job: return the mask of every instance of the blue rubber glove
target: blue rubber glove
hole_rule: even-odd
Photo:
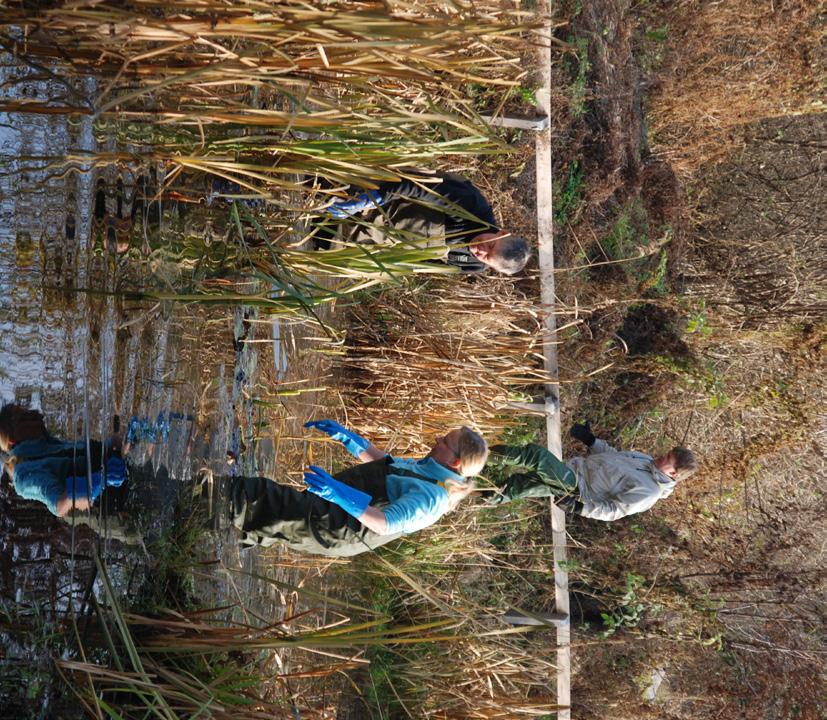
[[[326,213],[338,219],[345,219],[361,211],[370,208],[379,207],[384,203],[384,199],[380,192],[369,190],[356,196],[354,200],[338,202],[333,204],[324,210]]]
[[[331,439],[341,442],[345,449],[353,456],[358,459],[361,453],[369,447],[370,443],[364,438],[346,428],[335,421],[331,420],[316,420],[305,423],[304,428],[315,428],[331,437]]]
[[[126,466],[124,461],[121,457],[115,456],[107,458],[106,465],[106,487],[120,487],[126,478]]]
[[[339,506],[352,516],[357,519],[363,515],[371,500],[371,496],[361,491],[351,487],[335,479],[324,470],[311,464],[310,470],[304,472],[304,481],[309,491]]]
[[[174,419],[185,418],[179,413],[168,413],[166,418],[163,410],[157,415],[157,419],[154,423],[147,418],[132,417],[128,426],[126,436],[126,442],[132,445],[142,442],[153,444],[166,441],[170,431],[170,421]],[[186,419],[191,419],[188,415]]]
[[[126,442],[132,446],[140,442],[146,442],[152,444],[157,442],[157,426],[147,418],[140,418],[133,416],[130,421],[127,429],[126,438]]]

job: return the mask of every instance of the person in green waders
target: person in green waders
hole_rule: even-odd
[[[242,533],[241,544],[265,546],[281,543],[293,550],[334,557],[349,557],[374,549],[399,537],[429,527],[472,492],[475,486],[469,478],[482,471],[489,453],[484,438],[466,426],[454,429],[438,439],[426,457],[415,460],[394,457],[378,449],[362,437],[331,420],[319,420],[305,424],[329,435],[362,463],[332,476],[314,465],[303,474],[308,492],[301,492],[264,477],[237,477],[230,481],[230,511],[233,525]]]
[[[672,448],[668,453],[655,457],[632,451],[618,451],[603,440],[596,438],[588,423],[573,425],[569,435],[587,445],[588,454],[564,462],[544,447],[534,444],[520,446],[492,445],[488,468],[515,468],[523,471],[511,474],[500,491],[486,490],[481,492],[489,504],[500,504],[527,497],[554,497],[562,505],[585,517],[606,521],[613,521],[626,516],[648,510],[659,500],[670,496],[677,483],[693,474],[697,468],[697,461],[691,450],[681,447]]]

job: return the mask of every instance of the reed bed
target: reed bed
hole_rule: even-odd
[[[293,229],[284,226],[268,229],[245,208],[232,204],[227,229],[219,240],[206,243],[203,235],[191,230],[179,231],[169,224],[146,260],[156,278],[165,280],[162,290],[143,290],[136,295],[149,299],[229,306],[240,304],[256,307],[265,314],[319,319],[318,308],[376,286],[387,284],[401,285],[410,276],[458,274],[457,270],[439,261],[445,248],[419,246],[411,241],[373,247],[343,242],[338,249],[321,252],[302,249],[302,240],[296,243]]]
[[[138,0],[112,4],[82,0],[40,8],[12,1],[0,8],[0,48],[66,86],[63,100],[5,101],[0,110],[91,115],[101,138],[116,140],[117,149],[53,159],[54,170],[128,166],[137,173],[148,166],[160,168],[156,197],[173,191],[188,201],[201,201],[213,176],[238,183],[243,195],[265,201],[261,217],[248,217],[234,204],[222,242],[238,248],[223,277],[200,278],[200,285],[146,291],[151,299],[254,305],[264,312],[313,315],[319,305],[352,300],[355,292],[392,282],[398,287],[348,305],[350,333],[344,354],[334,355],[349,423],[376,442],[403,452],[419,452],[430,435],[465,420],[492,438],[515,421],[507,403],[525,399],[548,378],[542,369],[543,311],[510,281],[491,278],[410,288],[404,276],[443,271],[428,251],[400,245],[370,251],[352,246],[320,254],[299,250],[303,219],[352,185],[369,186],[402,176],[409,167],[460,166],[466,157],[508,150],[484,123],[467,95],[472,84],[508,90],[517,87],[527,72],[519,57],[532,26],[524,14],[490,0],[464,4],[431,0],[379,2],[203,1],[174,5]],[[260,625],[212,620],[204,612],[149,618],[124,611],[108,582],[96,613],[100,638],[111,662],[96,662],[92,651],[57,663],[91,717],[201,717],[232,718],[293,717],[327,717],[339,700],[324,680],[365,665],[365,652],[384,652],[397,658],[395,685],[412,712],[431,717],[509,717],[550,713],[548,635],[504,626],[496,617],[511,599],[507,591],[485,598],[461,590],[467,576],[493,577],[497,568],[482,530],[464,515],[463,532],[440,527],[406,554],[387,552],[354,564],[355,586],[381,581],[398,600],[390,609],[357,608],[305,591],[306,614],[289,612]],[[95,98],[79,93],[78,78],[96,79]],[[245,273],[263,284],[238,289]],[[277,664],[289,652],[291,670]],[[335,621],[319,619],[334,608]],[[160,233],[158,245],[173,244]],[[429,697],[419,695],[427,681]]]
[[[460,166],[466,158],[509,151],[478,113],[470,88],[499,89],[502,104],[528,73],[520,57],[538,40],[531,34],[538,23],[529,13],[488,0],[463,5],[438,0],[381,2],[318,2],[247,0],[229,4],[215,0],[172,6],[152,0],[112,3],[84,0],[37,7],[14,1],[0,8],[0,46],[13,60],[65,87],[62,97],[0,100],[0,110],[93,116],[102,150],[72,153],[60,158],[20,158],[23,166],[47,164],[52,172],[85,172],[112,166],[127,167],[137,176],[154,168],[160,181],[148,201],[169,196],[200,204],[218,179],[238,184],[232,197],[257,198],[264,203],[254,218],[240,218],[236,206],[225,241],[248,245],[242,225],[256,225],[258,251],[223,269],[227,281],[248,272],[271,287],[245,297],[214,282],[179,290],[148,291],[147,297],[213,304],[251,303],[273,313],[312,316],[316,306],[377,284],[398,282],[401,276],[444,272],[431,251],[409,247],[347,248],[323,255],[298,250],[310,219],[354,186],[369,187],[404,177],[410,167]],[[96,80],[94,98],[79,91],[83,77]]]
[[[348,702],[347,686],[338,679],[345,671],[359,676],[378,649],[386,664],[391,656],[398,671],[391,681],[400,703],[425,717],[501,717],[530,715],[555,709],[547,687],[554,668],[542,654],[542,637],[528,629],[508,627],[479,605],[478,614],[435,610],[428,602],[398,607],[398,618],[385,613],[390,607],[376,609],[337,599],[303,587],[285,587],[297,596],[304,610],[289,602],[282,617],[264,621],[225,621],[227,608],[168,612],[150,617],[128,612],[122,607],[104,564],[96,559],[103,597],[94,603],[95,615],[85,626],[79,652],[65,655],[55,664],[82,707],[90,717],[235,718],[242,720],[290,716],[327,717]],[[378,574],[378,584],[390,588],[400,567],[395,553],[389,553],[390,560],[375,557],[362,568]],[[448,600],[451,594],[444,567],[434,586]],[[255,613],[240,606],[235,617],[255,617]],[[109,650],[104,656],[92,647],[99,643]],[[417,565],[401,564],[416,574]],[[425,695],[423,677],[431,678]]]
[[[538,387],[551,380],[543,367],[544,320],[546,311],[508,280],[484,276],[475,282],[435,283],[426,287],[393,289],[348,308],[348,336],[343,354],[334,357],[334,369],[341,378],[342,395],[348,422],[375,441],[404,454],[424,451],[430,438],[462,421],[473,423],[486,437],[493,438],[520,419],[508,405],[514,401],[530,402]],[[569,312],[557,310],[563,317]]]
[[[338,186],[396,178],[395,166],[428,161],[441,154],[503,151],[466,97],[469,83],[506,89],[517,86],[526,72],[517,59],[531,25],[522,12],[488,1],[461,6],[442,2],[359,2],[317,3],[242,0],[231,5],[213,0],[180,6],[136,0],[115,5],[95,2],[64,3],[37,11],[20,3],[9,3],[0,13],[0,46],[32,64],[51,63],[53,77],[67,77],[67,101],[61,105],[48,101],[11,102],[6,110],[91,114],[118,137],[141,148],[130,161],[158,161],[174,172],[204,172],[238,182],[244,189],[277,203],[284,202],[278,191],[296,189],[296,175],[323,176]],[[85,98],[76,91],[71,79],[86,75],[99,81],[96,98]]]
[[[543,534],[544,514],[494,512],[467,504],[438,526],[363,558],[355,572],[369,580],[368,597],[404,625],[418,625],[451,618],[459,625],[457,641],[371,648],[368,654],[372,662],[370,673],[377,687],[375,703],[389,710],[390,716],[434,717],[522,717],[555,711],[553,629],[549,627],[533,629],[511,627],[501,617],[513,607],[541,612],[553,609],[553,580],[548,580],[547,569],[552,563],[553,547],[536,543]],[[348,577],[349,568],[339,568],[327,582],[334,588],[340,576]],[[508,535],[513,552],[498,545]]]

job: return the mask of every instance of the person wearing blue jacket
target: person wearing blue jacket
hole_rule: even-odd
[[[99,498],[105,487],[122,485],[126,475],[126,467],[115,442],[102,443],[95,440],[90,441],[88,449],[86,441],[68,442],[49,436],[41,413],[15,404],[7,404],[0,411],[0,448],[2,452],[3,470],[11,479],[14,490],[22,498],[43,503],[51,513],[63,518],[73,510],[86,510]]]
[[[456,428],[438,439],[427,456],[419,460],[397,458],[383,452],[358,435],[331,420],[320,420],[305,425],[324,432],[344,445],[345,449],[363,462],[333,476],[315,465],[303,474],[308,492],[301,492],[263,477],[233,479],[230,491],[233,524],[242,532],[242,544],[268,546],[280,542],[295,550],[334,557],[350,557],[383,545],[403,535],[412,533],[430,526],[472,492],[475,486],[470,479],[483,469],[489,450],[483,438],[468,427]]]

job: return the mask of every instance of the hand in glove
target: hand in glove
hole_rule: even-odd
[[[381,206],[384,202],[383,196],[378,192],[374,190],[369,190],[356,196],[354,200],[337,202],[326,208],[324,212],[338,219],[345,219],[363,210]]]
[[[363,515],[371,500],[371,496],[335,479],[324,470],[312,464],[309,470],[304,472],[304,481],[309,491],[339,506],[349,514],[357,519]]]
[[[587,420],[585,424],[576,423],[572,426],[569,433],[572,438],[579,440],[584,443],[587,447],[591,447],[595,443],[596,438],[590,427],[590,424]]]
[[[120,487],[126,478],[127,472],[126,466],[124,461],[121,457],[113,455],[106,460],[106,487]]]
[[[561,498],[555,500],[555,504],[565,512],[573,514],[580,514],[583,507],[583,504],[577,494],[572,493]]]
[[[315,428],[331,437],[331,439],[341,442],[345,449],[352,455],[358,459],[362,453],[368,448],[370,444],[367,440],[355,433],[347,429],[335,421],[331,420],[314,420],[305,423],[304,428]]]

